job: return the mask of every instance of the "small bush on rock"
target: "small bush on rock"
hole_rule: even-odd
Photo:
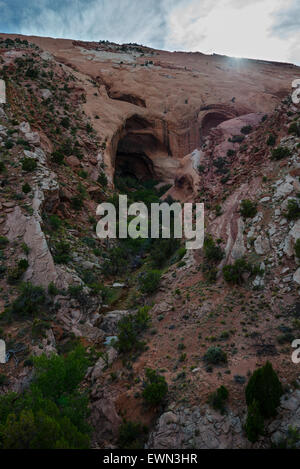
[[[246,135],[252,132],[252,127],[251,125],[247,125],[241,128],[241,133],[245,135]]]
[[[6,247],[9,242],[8,238],[4,236],[0,236],[0,249],[2,249]]]
[[[37,161],[32,158],[24,158],[22,161],[22,169],[27,172],[31,172],[35,170],[37,167]]]
[[[225,403],[228,398],[229,393],[226,387],[222,386],[218,388],[216,392],[212,393],[209,398],[209,403],[215,410],[219,410],[223,415],[225,412]]]
[[[143,442],[146,428],[141,425],[140,423],[136,423],[129,421],[128,422],[124,421],[121,425],[119,429],[119,435],[118,444],[120,449],[138,449],[143,447]]]
[[[266,143],[267,143],[268,146],[274,146],[276,143],[276,136],[274,134],[270,134],[268,138]]]
[[[285,147],[280,146],[275,149],[272,150],[271,157],[272,160],[280,160],[287,157],[291,155],[291,151],[286,147]]]
[[[147,381],[144,389],[142,395],[146,402],[151,405],[157,405],[162,403],[166,396],[168,392],[168,386],[166,381],[164,377],[158,374],[155,370],[147,369],[146,374]]]
[[[300,127],[297,122],[293,122],[289,127],[288,132],[290,134],[292,134],[298,137],[300,136]]]
[[[27,194],[27,193],[31,192],[31,186],[27,183],[25,183],[22,187],[22,189],[23,193]]]
[[[264,430],[264,420],[260,412],[259,405],[257,401],[254,399],[250,405],[249,404],[247,418],[245,427],[245,431],[248,439],[250,442],[255,443],[258,439],[259,435],[262,435]]]
[[[297,240],[295,244],[295,253],[297,258],[300,259],[300,238],[298,239]]]
[[[149,327],[150,317],[148,313],[149,309],[148,307],[141,307],[136,314],[132,314],[124,317],[119,321],[118,326],[118,337],[117,348],[121,353],[125,353],[135,349],[140,349],[143,347],[143,343],[138,340],[139,335]]]
[[[288,220],[295,220],[299,218],[300,216],[300,206],[298,201],[294,199],[289,199],[288,202],[287,213],[286,211],[285,215]]]
[[[10,312],[14,315],[26,317],[32,317],[37,316],[43,311],[46,304],[46,298],[44,289],[41,287],[32,285],[31,283],[24,283],[21,288],[21,293],[12,304],[9,308],[9,312]]]
[[[240,207],[240,213],[243,218],[253,218],[256,216],[257,212],[257,207],[256,203],[252,202],[251,200],[245,199],[246,200],[242,200]]]
[[[237,284],[239,285],[243,283],[244,279],[243,278],[243,274],[252,272],[252,268],[251,268],[250,264],[247,263],[245,259],[237,259],[234,264],[224,266],[223,271],[224,278],[228,283]]]

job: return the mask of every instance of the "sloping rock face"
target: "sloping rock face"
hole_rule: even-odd
[[[247,439],[243,430],[243,426],[246,420],[246,412],[239,415],[229,410],[224,416],[206,406],[202,407],[187,408],[183,406],[175,410],[167,412],[161,415],[154,430],[150,435],[146,448],[153,449],[231,449],[270,448],[272,444],[274,447],[282,445],[299,448],[300,444],[299,438],[292,439],[292,433],[297,434],[300,430],[300,391],[296,390],[282,396],[276,419],[266,423],[265,434],[256,444],[251,444]]]
[[[46,239],[39,222],[34,216],[30,217],[27,217],[23,215],[19,207],[16,207],[12,213],[8,214],[6,225],[6,236],[11,242],[21,238],[26,243],[30,250],[28,258],[29,262],[29,267],[26,273],[26,278],[23,279],[37,284],[47,286],[52,282],[56,281],[57,277],[57,274],[52,256],[49,250]]]
[[[286,64],[279,64],[250,60],[234,60],[228,57],[215,55],[209,56],[199,53],[166,52],[133,45],[120,45],[109,43],[91,43],[78,41],[35,37],[29,38],[44,50],[42,58],[48,61],[55,59],[74,70],[74,74],[80,78],[87,93],[84,108],[94,127],[105,141],[104,160],[108,177],[111,182],[116,167],[123,161],[142,160],[150,159],[153,173],[171,183],[178,167],[177,160],[191,153],[202,144],[211,129],[230,119],[243,115],[240,121],[231,121],[233,125],[254,123],[257,118],[250,113],[265,113],[270,111],[289,90],[297,69],[294,65]],[[41,90],[42,96],[49,96],[46,90]],[[223,131],[230,129],[223,124]],[[8,35],[13,38],[22,36]],[[8,55],[7,62],[12,59]]]
[[[0,80],[0,104],[5,104],[6,102],[6,87],[5,82],[4,80]]]
[[[147,444],[147,448],[154,449],[189,449],[193,448],[202,449],[226,449],[235,448],[237,449],[246,448],[250,446],[242,433],[242,425],[240,417],[231,412],[224,416],[208,408],[199,409],[195,407],[194,409],[189,409],[183,408],[175,412],[168,412],[163,414],[160,418],[156,428],[151,435]]]

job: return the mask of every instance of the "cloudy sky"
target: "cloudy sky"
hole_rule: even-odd
[[[206,53],[218,53],[233,56],[292,62],[300,65],[300,0],[0,0],[0,32],[6,32],[97,41],[103,39],[120,43],[135,42],[157,48],[172,50],[199,51]]]

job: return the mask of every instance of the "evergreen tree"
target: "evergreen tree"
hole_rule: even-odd
[[[260,412],[263,417],[268,418],[272,417],[276,415],[276,410],[280,403],[280,397],[283,395],[282,386],[276,373],[273,369],[271,362],[267,362],[265,366],[256,370],[250,379],[246,388],[246,402],[249,407],[256,399]]]
[[[258,439],[259,435],[263,435],[264,425],[264,420],[260,412],[259,405],[257,401],[253,400],[251,404],[249,405],[248,410],[247,420],[246,422],[245,429],[247,437],[250,442],[255,443]]]

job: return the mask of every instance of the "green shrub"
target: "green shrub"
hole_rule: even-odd
[[[227,152],[227,157],[233,157],[236,153],[236,151],[232,149],[229,149]]]
[[[298,449],[299,447],[300,437],[300,433],[297,427],[289,426],[286,438],[284,438],[276,444],[273,446],[277,449]]]
[[[57,355],[53,355],[49,358],[45,355],[38,357],[34,357],[34,365],[36,373],[35,378],[35,384],[39,389],[43,395],[56,401],[65,393],[70,394],[75,391],[76,388],[83,379],[88,365],[88,360],[86,356],[84,348],[82,346],[78,346],[75,350],[71,352],[65,357]]]
[[[247,263],[245,259],[237,259],[233,265],[228,265],[224,266],[223,271],[224,279],[229,283],[237,284],[239,285],[243,283],[243,274],[249,272],[247,273],[251,273],[252,271],[251,265]]]
[[[246,395],[246,402],[249,407],[254,401],[256,401],[260,412],[263,417],[268,418],[272,417],[276,415],[276,410],[280,403],[280,398],[283,393],[282,386],[275,371],[274,371],[270,362],[267,362],[265,366],[255,370],[249,381],[245,391]]]
[[[274,146],[276,143],[276,136],[274,134],[270,134],[268,138],[266,143],[267,143],[268,146]]]
[[[0,249],[2,249],[6,247],[9,243],[9,242],[8,238],[4,236],[0,236]]]
[[[48,219],[49,224],[52,230],[57,231],[61,227],[63,222],[62,221],[57,215],[50,215]]]
[[[9,381],[7,375],[6,375],[2,373],[0,373],[0,387],[4,386],[4,385],[8,384]]]
[[[125,272],[128,266],[127,259],[127,253],[119,246],[110,249],[107,253],[107,258],[104,259],[101,268],[103,275],[108,276],[115,275],[119,275]]]
[[[247,125],[241,128],[241,132],[242,134],[246,135],[252,132],[252,130],[253,130],[251,125]]]
[[[167,261],[179,248],[180,244],[180,240],[171,237],[168,239],[162,239],[162,238],[155,240],[153,245],[151,249],[152,265],[157,268],[163,267]]]
[[[216,392],[212,393],[209,398],[209,403],[215,410],[219,410],[223,415],[225,412],[225,403],[228,398],[229,393],[226,387],[222,386],[218,388]]]
[[[52,296],[54,296],[58,294],[59,293],[59,289],[57,288],[53,282],[51,282],[48,286],[48,294]]]
[[[294,247],[296,256],[299,260],[300,258],[300,238],[298,239],[297,240]]]
[[[4,172],[6,168],[4,162],[2,161],[0,161],[0,173],[3,173]]]
[[[78,387],[84,376],[88,365],[84,349],[79,347],[65,357],[53,355],[48,359],[45,355],[33,358],[35,370],[34,378],[29,390],[19,395],[12,393],[0,396],[0,449],[83,449],[89,447],[89,435],[90,429],[87,423],[88,411],[88,398],[79,392]]]
[[[61,123],[62,127],[66,128],[64,129],[69,129],[70,125],[70,121],[69,117],[66,116],[61,119]]]
[[[13,284],[20,280],[23,275],[29,266],[29,264],[27,260],[25,259],[21,259],[18,263],[17,267],[14,268],[9,271],[8,278],[8,283]]]
[[[207,236],[204,241],[203,252],[204,250],[204,256],[207,261],[211,261],[219,263],[224,257],[224,252],[220,246],[216,245],[212,237],[211,236]]]
[[[229,139],[230,142],[235,143],[242,143],[244,141],[245,137],[244,135],[235,135],[230,138]]]
[[[98,177],[97,181],[102,187],[106,188],[108,184],[108,180],[106,174],[103,172],[102,171]]]
[[[258,439],[259,435],[262,435],[264,430],[264,420],[260,412],[258,401],[254,400],[249,404],[248,409],[247,419],[246,421],[245,430],[247,437],[250,442],[255,443]]]
[[[145,429],[140,423],[128,422],[124,421],[120,426],[119,430],[119,434],[118,445],[120,449],[138,449],[143,447],[143,433],[145,433]]]
[[[60,165],[61,164],[64,162],[64,155],[62,151],[61,150],[57,150],[53,152],[51,156],[53,162]]]
[[[27,183],[25,183],[22,187],[22,189],[23,193],[27,194],[27,193],[31,192],[31,186]]]
[[[0,264],[0,279],[4,278],[7,268],[6,267],[4,264]]]
[[[78,172],[78,176],[84,179],[87,179],[88,175],[88,174],[87,172],[83,170],[79,170]]]
[[[80,211],[82,209],[83,205],[83,199],[81,195],[80,196],[76,196],[72,197],[71,202],[72,208],[77,211]]]
[[[9,308],[9,311],[14,315],[26,317],[30,317],[37,316],[45,310],[46,300],[44,289],[41,287],[32,285],[31,283],[24,283],[21,287],[21,293],[12,304]]]
[[[71,258],[71,247],[67,241],[62,240],[62,241],[56,243],[55,246],[54,259],[55,263],[60,264],[67,264],[70,262]]]
[[[150,321],[150,317],[148,313],[149,307],[145,307],[147,306],[138,309],[137,313],[126,316],[121,319],[118,324],[118,341],[116,346],[121,353],[125,353],[135,349],[141,349],[143,345],[138,339],[139,335],[146,330],[149,326]]]
[[[161,272],[157,270],[150,270],[145,273],[141,276],[139,280],[141,291],[142,293],[147,294],[151,294],[155,292],[157,290],[160,283],[161,276]]]
[[[287,157],[291,155],[291,151],[286,147],[285,147],[280,146],[275,149],[272,150],[271,155],[271,159],[274,160],[280,160]]]
[[[22,161],[22,169],[27,172],[31,172],[35,170],[37,167],[37,163],[35,159],[26,157]]]
[[[217,365],[218,364],[227,363],[227,354],[219,347],[218,347],[213,346],[209,348],[204,356],[204,360],[209,364],[213,364]]]
[[[147,369],[146,372],[146,383],[142,395],[146,402],[151,405],[158,405],[162,403],[166,396],[168,392],[168,386],[166,381],[164,377],[158,374],[155,370]]]
[[[252,200],[244,199],[246,200],[242,200],[240,207],[240,213],[243,218],[253,218],[256,216],[257,212],[257,204],[251,201]]]
[[[30,251],[30,249],[26,243],[22,243],[21,246],[22,249],[25,254],[28,255]]]
[[[29,67],[26,72],[25,75],[25,76],[30,78],[32,79],[36,79],[38,77],[39,73],[39,72],[37,68]]]
[[[8,150],[13,148],[14,144],[12,140],[11,139],[7,139],[5,142],[5,148],[8,149]]]
[[[298,201],[294,199],[289,199],[288,202],[287,213],[286,211],[285,215],[288,220],[295,220],[299,218],[300,216],[300,206]]]
[[[207,236],[204,241],[203,251],[204,255],[204,262],[202,267],[202,271],[206,280],[211,283],[215,282],[217,277],[217,270],[216,266],[224,257],[224,252],[220,246],[215,244],[214,240],[211,236]]]
[[[288,132],[290,134],[297,135],[295,136],[300,137],[300,127],[297,122],[293,122],[289,127]]]
[[[91,124],[89,123],[86,124],[86,129],[87,133],[92,133],[94,130]]]

